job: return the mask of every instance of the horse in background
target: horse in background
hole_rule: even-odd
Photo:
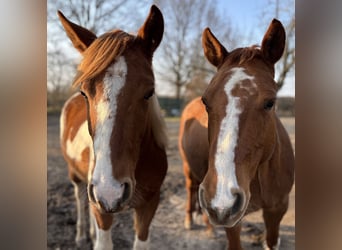
[[[78,73],[75,78],[74,86],[80,86],[80,92],[72,96],[65,104],[62,110],[60,121],[60,138],[62,151],[65,159],[68,164],[69,177],[74,186],[77,205],[77,229],[76,242],[79,247],[87,240],[85,214],[87,203],[87,192],[90,206],[91,223],[90,234],[94,244],[94,249],[113,249],[111,230],[113,219],[113,214],[128,208],[134,208],[135,212],[134,224],[135,232],[134,249],[147,249],[149,240],[149,227],[159,203],[161,186],[167,171],[167,161],[166,152],[167,140],[165,123],[162,117],[157,98],[154,94],[155,83],[152,67],[152,56],[162,39],[164,28],[163,16],[159,9],[153,5],[145,22],[135,36],[120,30],[113,30],[98,37],[90,31],[70,21],[60,11],[58,14],[66,33],[77,50],[82,54],[83,58],[78,67]]]
[[[264,36],[260,47],[254,46],[243,48],[237,48],[229,53],[208,28],[203,31],[202,42],[205,55],[209,62],[217,68],[217,72],[212,79],[202,97],[194,100],[185,107],[181,117],[179,139],[179,148],[182,159],[188,197],[186,209],[185,226],[190,229],[193,223],[192,214],[196,209],[197,201],[212,225],[224,227],[229,243],[228,249],[242,249],[240,240],[241,222],[242,216],[262,208],[266,231],[265,249],[278,249],[280,244],[279,227],[281,220],[288,209],[289,195],[294,182],[294,154],[288,134],[276,114],[274,106],[276,100],[277,86],[274,80],[274,66],[283,54],[286,34],[282,24],[274,18]],[[207,222],[209,230],[211,225]]]

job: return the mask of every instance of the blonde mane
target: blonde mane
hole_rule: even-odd
[[[76,87],[84,81],[94,78],[100,74],[113,62],[114,58],[119,57],[132,43],[135,39],[135,36],[129,34],[120,30],[113,30],[115,31],[108,32],[104,34],[94,41],[84,53],[83,55],[83,59],[78,67],[78,73],[74,80],[73,86]]]

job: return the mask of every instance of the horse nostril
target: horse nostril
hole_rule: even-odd
[[[92,184],[88,184],[88,197],[91,202],[95,202],[94,191],[94,185]]]
[[[100,207],[104,210],[106,211],[106,208],[104,202],[100,200],[97,201],[97,202]]]
[[[232,192],[236,198],[232,208],[231,211],[232,215],[236,214],[237,213],[242,209],[244,202],[244,195],[242,191],[240,190],[233,190]]]
[[[132,192],[132,185],[128,182],[124,182],[124,183],[120,185],[122,185],[124,190],[123,193],[121,201],[122,199],[122,203],[124,203],[130,199]]]

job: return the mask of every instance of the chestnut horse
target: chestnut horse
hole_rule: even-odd
[[[135,208],[135,234],[134,249],[148,249],[149,227],[158,205],[160,197],[160,188],[167,171],[166,145],[167,141],[165,124],[162,118],[157,98],[154,94],[154,75],[152,69],[152,55],[160,43],[163,35],[164,25],[162,13],[156,6],[152,6],[148,17],[136,36],[128,34],[120,30],[110,31],[98,37],[90,31],[70,21],[60,12],[58,14],[67,34],[74,46],[82,54],[83,59],[78,67],[78,73],[75,79],[74,86],[80,86],[80,92],[71,97],[65,104],[62,111],[60,123],[61,129],[61,147],[69,168],[69,176],[75,188],[75,194],[77,202],[77,231],[76,242],[80,247],[86,238],[85,220],[86,194],[88,190],[91,219],[95,227],[96,235],[93,249],[113,249],[111,230],[113,214],[127,208]],[[94,229],[90,230],[91,237],[94,238]]]
[[[260,47],[256,46],[241,48],[228,52],[208,28],[203,31],[202,42],[205,55],[211,64],[217,67],[217,72],[208,86],[202,97],[194,100],[186,106],[182,114],[180,127],[179,146],[183,162],[188,198],[185,225],[191,228],[192,220],[192,213],[195,209],[197,192],[201,208],[208,217],[211,224],[225,227],[226,234],[229,241],[229,249],[242,249],[240,240],[241,222],[242,216],[262,208],[266,231],[266,249],[277,249],[280,243],[279,232],[280,222],[288,207],[289,193],[294,183],[294,155],[288,135],[276,114],[274,106],[277,92],[277,86],[274,80],[274,65],[282,56],[285,44],[285,31],[281,23],[274,19],[265,34]]]

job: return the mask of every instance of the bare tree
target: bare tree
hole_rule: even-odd
[[[186,104],[195,98],[202,95],[208,85],[208,81],[206,80],[207,72],[203,71],[201,72],[203,73],[200,72],[193,77],[191,78],[190,82],[185,85],[185,89],[183,97],[184,99],[184,104]]]
[[[47,81],[48,99],[48,104],[60,103],[60,100],[62,100],[64,94],[69,92],[68,89],[70,85],[66,85],[65,83],[70,83],[72,79],[75,72],[76,66],[75,61],[68,55],[66,50],[60,44],[60,38],[57,36],[50,36],[49,41],[47,45]]]
[[[225,16],[223,19],[218,13],[216,1],[196,0],[190,0],[186,1],[180,0],[160,0],[154,2],[160,6],[165,18],[165,32],[159,55],[160,60],[158,60],[156,69],[162,80],[172,84],[175,88],[175,95],[177,99],[180,99],[183,87],[194,80],[199,73],[203,79],[210,78],[214,72],[214,68],[205,60],[201,43],[201,37],[203,29],[208,26],[215,31],[220,34],[220,39],[233,47],[235,45],[232,28],[229,19]]]
[[[90,0],[86,1],[82,0],[57,0],[48,2],[48,22],[58,22],[56,11],[59,9],[70,19],[96,34],[104,32],[114,28],[133,28],[137,21],[142,23],[143,17],[139,11],[144,8],[149,1],[145,0],[140,1],[128,0]],[[135,15],[129,13],[134,10]],[[130,14],[128,18],[126,17]]]

